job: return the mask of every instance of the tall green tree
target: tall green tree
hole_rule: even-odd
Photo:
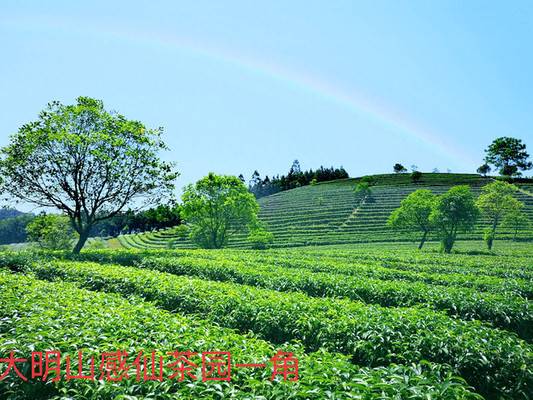
[[[75,254],[81,250],[93,227],[100,221],[115,216],[128,205],[133,204],[139,208],[158,203],[174,189],[174,182],[178,174],[173,171],[174,164],[161,161],[157,156],[158,152],[167,148],[161,139],[162,129],[149,130],[140,122],[127,119],[120,115],[110,113],[105,110],[102,101],[80,96],[75,105],[64,106],[58,102],[51,103],[40,114],[37,121],[23,125],[17,134],[11,137],[11,143],[2,149],[0,162],[1,190],[11,198],[45,207],[57,208],[67,215],[74,229],[79,235],[79,239],[73,250]]]
[[[446,253],[450,253],[456,240],[458,233],[472,230],[480,214],[479,208],[476,206],[474,198],[468,185],[462,185],[453,187],[447,192],[438,197],[436,200],[434,208],[430,216],[430,220],[434,225],[441,237],[442,248]]]
[[[509,212],[518,207],[520,202],[512,195],[517,191],[517,187],[504,181],[496,181],[488,185],[487,185],[482,188],[482,193],[479,197],[476,203],[483,215],[489,219],[490,224],[490,228],[485,231],[485,240],[490,251],[495,238],[496,230],[498,226]]]
[[[407,196],[401,203],[400,207],[392,212],[387,222],[387,226],[396,229],[414,229],[423,232],[423,234],[418,249],[422,249],[428,235],[433,227],[430,221],[430,216],[436,203],[436,196],[427,189],[419,189]]]
[[[521,176],[520,170],[524,171],[533,168],[533,163],[528,161],[529,154],[526,151],[526,146],[520,139],[503,137],[494,140],[485,151],[487,155],[485,158],[485,163],[494,165],[498,168],[501,175],[508,176]]]
[[[192,227],[190,234],[191,240],[203,248],[221,248],[226,245],[230,236],[239,231],[246,230],[255,225],[257,220],[256,214],[259,208],[254,196],[248,192],[246,186],[235,176],[222,176],[209,173],[209,175],[198,181],[194,186],[190,184],[186,187],[182,196],[182,216]]]

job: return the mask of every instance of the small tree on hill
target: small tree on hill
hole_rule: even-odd
[[[189,235],[191,240],[203,248],[220,248],[227,244],[229,237],[239,231],[248,229],[256,224],[256,212],[260,209],[254,196],[248,192],[246,186],[237,178],[233,176],[222,176],[209,173],[209,175],[198,181],[195,185],[189,184],[182,195],[183,204],[182,209],[183,217],[192,227]]]
[[[500,175],[509,176],[521,176],[520,170],[524,171],[533,168],[533,163],[528,161],[529,154],[526,151],[526,146],[518,139],[505,137],[501,137],[494,140],[486,151],[485,163],[495,165],[499,170]]]
[[[257,185],[261,185],[262,183],[262,179],[261,181],[260,175],[257,170],[255,170],[249,183],[249,188],[252,188],[256,186]]]
[[[476,205],[472,194],[468,185],[461,185],[453,187],[447,192],[438,197],[435,203],[434,209],[430,216],[430,221],[439,233],[441,237],[442,248],[446,253],[450,253],[457,237],[458,233],[472,230],[478,218],[480,213],[479,209]]]
[[[134,201],[140,207],[158,203],[174,189],[174,182],[178,174],[172,171],[173,164],[160,161],[157,155],[158,151],[168,149],[160,139],[162,129],[148,130],[140,122],[128,120],[120,115],[112,115],[105,110],[101,101],[79,96],[76,105],[64,106],[57,101],[49,104],[47,109],[41,112],[37,121],[22,126],[17,135],[12,136],[10,145],[2,149],[0,163],[1,191],[11,197],[43,207],[57,208],[67,215],[72,226],[79,235],[79,239],[73,250],[75,254],[81,250],[93,227],[100,221],[113,217]]]
[[[361,181],[357,186],[354,191],[356,201],[359,205],[363,203],[367,200],[371,198],[373,190],[370,183],[369,182],[365,182]]]
[[[419,189],[412,193],[403,200],[400,207],[392,212],[387,222],[387,226],[396,229],[415,229],[423,232],[423,234],[418,249],[422,249],[427,237],[433,226],[430,220],[430,216],[433,210],[436,200],[436,196],[427,189]]]
[[[422,173],[420,171],[414,170],[410,175],[410,179],[411,179],[413,183],[417,183],[421,178],[422,177]]]
[[[517,187],[504,181],[496,181],[488,185],[487,185],[482,188],[482,193],[479,197],[476,203],[484,215],[488,217],[491,225],[485,232],[485,240],[489,250],[491,250],[497,227],[506,215],[513,210],[520,207],[520,202],[512,196],[517,191]]]
[[[406,172],[407,170],[402,164],[396,163],[393,167],[393,169],[395,173],[399,173]]]
[[[491,171],[491,167],[486,163],[485,163],[477,169],[477,172],[482,175],[485,176]]]

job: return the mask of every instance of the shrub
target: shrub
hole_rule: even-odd
[[[26,226],[26,230],[28,234],[28,241],[33,242],[37,242],[40,248],[50,250],[71,250],[73,246],[72,241],[76,239],[78,235],[70,226],[68,217],[64,215],[48,214],[50,215],[42,215],[37,217]]]
[[[175,233],[179,239],[185,239],[188,237],[190,229],[189,228],[187,225],[182,224],[175,228]]]
[[[273,244],[274,237],[272,233],[260,228],[260,229],[254,229],[248,239],[251,243],[252,249],[256,249],[261,250],[269,248]]]
[[[421,179],[422,175],[423,174],[419,171],[414,170],[410,175],[410,180],[411,178],[412,182],[416,183]]]
[[[107,247],[103,242],[99,241],[93,241],[89,246],[90,249],[103,249]]]

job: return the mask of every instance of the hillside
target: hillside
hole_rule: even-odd
[[[18,216],[28,214],[17,210],[5,207],[1,207],[3,208],[0,208],[0,220],[10,219],[18,217]]]
[[[425,173],[417,183],[413,183],[408,174],[374,175],[375,183],[372,198],[358,206],[353,191],[361,178],[348,179],[329,182],[293,189],[258,199],[261,209],[258,218],[268,225],[270,230],[274,235],[274,247],[282,247],[370,242],[382,242],[416,240],[420,235],[411,233],[401,234],[386,227],[386,222],[391,212],[398,207],[403,199],[415,190],[422,188],[428,189],[437,194],[442,194],[455,185],[469,185],[474,195],[479,196],[482,187],[493,180],[489,177],[470,174]],[[172,229],[159,232],[119,236],[120,243],[127,248],[194,248],[193,244],[186,240],[177,238]],[[521,189],[515,196],[525,204],[525,214],[533,224],[533,181],[523,179],[514,183]],[[483,228],[488,224],[482,219],[474,232],[462,236],[463,239],[481,239]],[[239,235],[231,239],[229,246],[235,248],[247,248],[246,235]],[[497,239],[514,237],[511,230],[499,227]],[[519,238],[533,240],[533,230],[519,233]]]

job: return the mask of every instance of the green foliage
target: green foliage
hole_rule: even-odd
[[[480,196],[482,186],[488,184],[487,179],[475,174],[436,174],[425,174],[416,186],[412,184],[408,174],[386,174],[367,177],[376,181],[373,187],[372,200],[361,204],[355,203],[353,190],[363,178],[333,182],[327,182],[314,186],[309,186],[296,190],[289,190],[259,199],[261,209],[258,213],[258,220],[268,223],[269,229],[274,235],[274,248],[308,245],[331,245],[352,243],[405,242],[419,242],[422,234],[414,231],[399,233],[385,226],[390,214],[401,205],[401,201],[415,190],[421,188],[430,190],[436,195],[442,194],[455,185],[469,184],[474,197]],[[161,233],[118,236],[118,240],[127,248],[164,248],[167,241],[175,234],[169,230]],[[523,190],[515,194],[516,198],[526,203],[523,213],[529,220],[533,222],[533,204],[525,192],[529,187],[527,181],[523,179],[515,184]],[[476,226],[474,231],[459,233],[457,238],[462,244],[466,240],[480,240],[483,236],[483,230],[489,222],[483,217]],[[233,235],[227,247],[246,249],[250,247],[248,239],[249,231]],[[500,227],[498,231],[498,239],[513,239],[514,229],[507,227]],[[178,240],[175,248],[190,249],[197,247],[189,240]],[[533,240],[533,229],[525,228],[520,235],[521,240]],[[479,251],[486,246],[478,241],[478,248],[470,248]],[[428,240],[441,239],[436,235],[428,234]],[[318,198],[324,198],[323,202],[319,205]]]
[[[27,214],[23,214],[16,217],[7,219],[0,220],[0,243],[5,244],[25,242],[27,239],[27,233],[25,229],[28,223],[32,221],[35,217],[31,215]]]
[[[453,371],[449,367],[424,361],[407,367],[394,365],[374,369],[355,366],[349,361],[349,357],[322,349],[315,353],[305,354],[303,346],[296,344],[283,344],[283,351],[292,352],[298,359],[298,380],[286,383],[278,377],[271,382],[272,364],[267,361],[281,349],[250,334],[240,335],[229,329],[217,326],[208,321],[158,309],[151,303],[130,295],[127,300],[116,294],[90,292],[62,282],[46,283],[24,275],[0,273],[0,283],[3,289],[0,293],[0,320],[10,328],[2,331],[4,341],[0,347],[0,357],[5,359],[13,348],[16,356],[29,357],[33,351],[56,350],[60,352],[63,372],[67,355],[77,360],[78,350],[83,351],[83,360],[94,355],[96,377],[100,353],[121,351],[127,352],[128,367],[140,352],[150,360],[152,350],[164,358],[165,376],[175,372],[165,367],[177,359],[167,356],[172,352],[229,351],[232,357],[231,382],[195,380],[181,382],[177,379],[149,380],[135,380],[135,367],[131,366],[130,377],[120,381],[73,379],[67,380],[63,375],[59,381],[32,379],[24,381],[11,372],[0,383],[0,396],[7,399],[30,398],[73,398],[97,400],[154,398],[165,400],[180,398],[233,399],[267,398],[306,399],[315,400],[328,398],[345,399],[356,397],[371,399],[376,393],[387,398],[436,399],[480,399],[466,385],[463,379],[453,377]],[[168,289],[174,285],[157,280],[163,285],[159,291],[163,303],[175,297]],[[235,363],[261,363],[267,362],[267,368],[233,368]],[[202,355],[195,355],[190,361],[199,366],[190,372],[201,377]],[[110,291],[128,292],[127,286],[114,285]],[[229,302],[217,305],[221,311],[230,306]],[[22,368],[23,373],[28,374],[30,366],[28,362]],[[110,281],[108,277],[103,277],[102,284],[107,285]],[[148,284],[147,292],[155,289],[154,284]],[[188,298],[188,305],[194,304],[194,298]],[[72,273],[76,268],[68,268]]]
[[[373,190],[370,183],[366,181],[361,181],[357,186],[354,190],[354,191],[356,202],[360,204],[365,202],[366,201],[371,198]]]
[[[182,196],[183,206],[183,217],[193,226],[190,235],[191,239],[202,248],[220,248],[226,245],[229,238],[232,234],[241,230],[245,230],[256,222],[259,207],[253,195],[247,191],[246,186],[237,178],[233,176],[220,176],[209,172],[209,175],[198,181],[195,186],[191,184],[186,187]]]
[[[102,241],[96,240],[92,242],[91,242],[89,246],[90,249],[105,249],[107,246]]]
[[[524,230],[530,228],[532,224],[528,219],[523,213],[522,210],[524,207],[524,203],[520,202],[516,202],[512,208],[508,211],[502,224],[503,227],[512,228],[514,235],[513,239],[516,240],[518,235],[518,231]]]
[[[187,225],[182,224],[175,228],[175,232],[178,238],[181,239],[185,239],[188,237],[190,229],[189,228]]]
[[[423,235],[419,247],[421,249],[432,227],[430,220],[430,216],[435,206],[436,200],[436,196],[426,189],[418,189],[405,198],[401,203],[401,207],[392,212],[387,222],[387,226],[396,229],[416,229],[422,231]]]
[[[295,160],[292,165],[287,175],[278,176],[273,176],[271,180],[267,175],[263,181],[258,171],[254,171],[249,184],[249,192],[253,194],[257,199],[280,192],[308,185],[315,185],[320,182],[323,182],[349,178],[349,176],[342,166],[338,169],[320,167],[317,171],[310,170],[306,171],[302,171],[298,160]],[[244,184],[244,176],[242,179]]]
[[[489,227],[488,227],[484,229],[484,235],[483,237],[488,249],[491,250],[494,239],[494,234],[493,230]]]
[[[364,176],[361,178],[361,182],[365,183],[365,182],[369,184],[370,186],[374,186],[376,183],[376,178],[373,176]]]
[[[347,276],[334,270],[326,272],[315,265],[305,268],[311,261],[292,269],[281,267],[277,261],[254,263],[210,259],[204,260],[193,257],[181,257],[174,261],[170,259],[144,259],[143,266],[180,275],[183,274],[218,281],[230,281],[241,284],[264,287],[281,291],[292,291],[301,292],[314,297],[325,297],[338,296],[388,307],[409,307],[420,305],[442,311],[467,319],[475,318],[483,321],[492,322],[497,327],[518,333],[522,337],[529,341],[533,340],[533,333],[528,325],[533,323],[533,315],[528,301],[513,293],[499,292],[491,293],[453,285],[448,279],[441,283],[450,287],[436,286],[419,281],[398,281],[392,277],[382,280],[375,277],[375,268],[369,269],[368,274],[358,273]],[[404,275],[401,280],[407,280]]]
[[[41,112],[37,121],[23,125],[17,134],[11,137],[11,144],[1,150],[0,173],[2,180],[2,191],[9,196],[44,207],[56,208],[67,214],[74,228],[79,235],[79,239],[73,251],[80,252],[92,229],[99,221],[112,217],[135,199],[140,206],[157,203],[172,191],[177,173],[172,171],[174,164],[161,161],[157,156],[158,151],[168,149],[160,138],[163,129],[149,130],[138,121],[131,121],[120,115],[113,115],[105,111],[102,101],[80,96],[76,105],[65,106],[57,102],[50,103],[45,111]]]
[[[491,227],[485,230],[485,240],[490,251],[495,237],[497,227],[505,216],[514,209],[519,208],[523,205],[514,198],[513,194],[517,191],[517,187],[504,181],[496,181],[488,185],[487,185],[482,188],[482,193],[477,200],[476,204],[480,209],[484,216],[488,217],[490,222]]]
[[[191,258],[179,253],[173,253],[174,257],[145,259],[141,266],[177,274],[200,274],[209,280],[192,279],[134,268],[112,267],[89,263],[57,262],[48,263],[38,262],[29,268],[41,279],[73,281],[79,285],[94,290],[120,293],[128,297],[134,295],[155,301],[162,308],[188,314],[198,314],[223,326],[241,331],[251,330],[273,343],[281,344],[291,339],[300,339],[307,352],[317,351],[322,347],[330,351],[338,351],[351,356],[352,362],[364,366],[388,365],[395,362],[408,364],[428,360],[451,365],[455,374],[459,374],[488,398],[498,398],[497,393],[511,399],[532,386],[532,377],[528,372],[533,362],[530,346],[509,333],[495,329],[476,321],[454,319],[425,308],[401,309],[390,307],[395,297],[399,300],[411,293],[412,298],[426,295],[423,285],[413,285],[407,290],[393,281],[389,285],[386,308],[379,307],[338,298],[352,292],[318,291],[332,280],[330,288],[342,289],[345,281],[358,282],[362,278],[351,279],[345,275],[313,273],[296,268],[273,266],[283,259],[273,259],[272,264],[261,267],[253,263],[245,266],[246,258],[210,252],[196,253]],[[469,300],[474,308],[486,300],[473,290],[468,294],[459,291],[448,301],[460,308]],[[365,301],[386,283],[375,280],[367,289]],[[453,291],[449,290],[446,295],[431,299],[434,303],[446,307],[444,302]],[[280,290],[312,292],[316,299],[298,293],[280,293]],[[511,315],[499,305],[500,312],[506,317]],[[509,296],[498,296],[503,305]],[[245,284],[222,283],[221,279]],[[269,287],[276,290],[259,289],[251,286]],[[438,296],[438,290],[430,294]],[[336,298],[320,298],[325,295]]]
[[[474,198],[468,185],[460,185],[452,188],[447,192],[437,198],[433,212],[430,216],[430,220],[435,226],[441,237],[442,248],[446,253],[450,253],[459,232],[472,230],[479,216],[480,212],[475,203]]]
[[[520,170],[524,171],[533,168],[533,163],[528,161],[529,154],[526,151],[526,145],[519,139],[505,137],[501,137],[494,140],[485,151],[488,154],[485,158],[485,163],[494,165],[499,171],[500,175],[509,176],[517,176],[521,175]]]
[[[417,183],[421,178],[422,177],[422,173],[420,171],[414,170],[410,175],[410,179],[411,179],[413,183]]]
[[[407,171],[407,169],[401,164],[398,163],[393,166],[394,173],[402,173]]]
[[[271,233],[260,227],[259,227],[252,230],[251,234],[248,239],[251,243],[252,249],[263,250],[269,248],[272,244],[274,240],[274,235]]]
[[[491,171],[491,167],[486,163],[485,163],[477,169],[477,172],[482,175],[485,176]]]
[[[40,248],[51,250],[71,250],[73,246],[73,241],[77,238],[77,234],[70,225],[68,217],[64,215],[49,214],[39,216],[33,219],[26,227],[29,242],[37,242]]]

